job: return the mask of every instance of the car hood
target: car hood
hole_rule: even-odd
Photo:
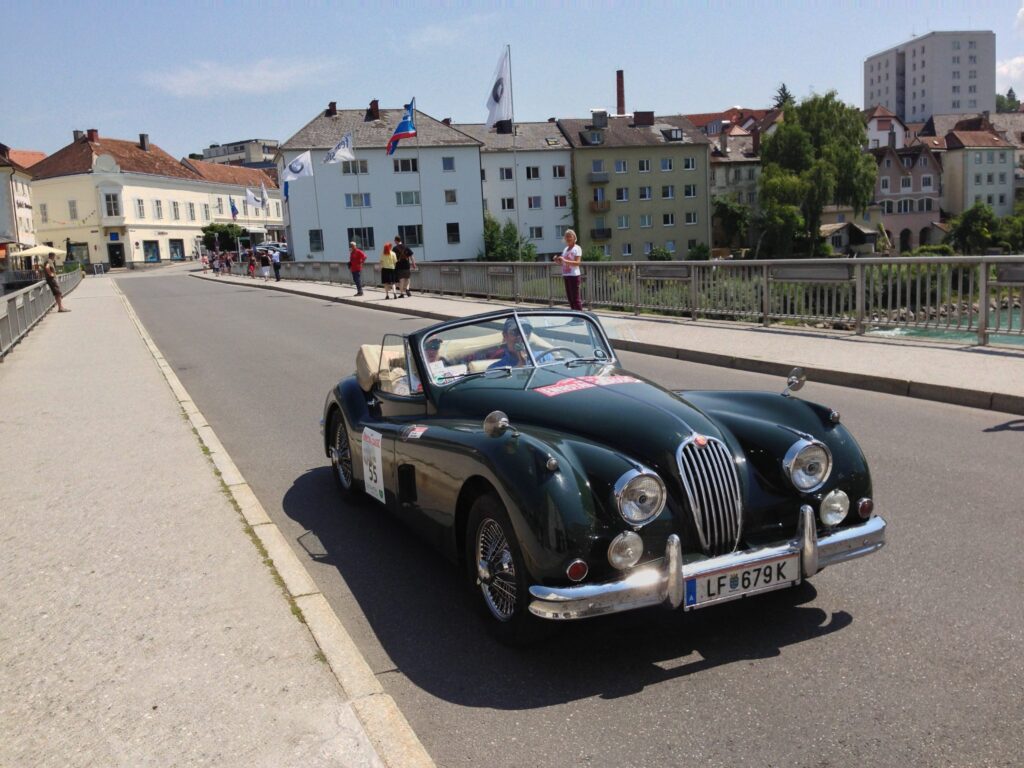
[[[519,429],[528,429],[531,425],[604,444],[627,456],[654,464],[653,468],[666,470],[675,466],[675,454],[682,440],[695,433],[727,439],[705,413],[680,394],[671,392],[637,375],[606,364],[594,364],[573,367],[561,366],[515,369],[508,374],[492,372],[483,377],[466,380],[440,392],[437,414],[443,418],[483,419],[491,411],[500,410],[507,414],[512,425]]]

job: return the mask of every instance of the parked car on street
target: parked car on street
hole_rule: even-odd
[[[588,313],[558,310],[504,310],[450,321],[360,347],[355,373],[330,388],[323,410],[323,446],[341,490],[351,496],[365,494],[401,518],[463,568],[490,627],[502,640],[523,641],[532,637],[543,620],[577,619],[661,604],[691,610],[800,584],[823,568],[875,552],[884,545],[886,523],[875,511],[867,460],[835,410],[793,397],[805,380],[795,369],[784,392],[671,391],[620,367],[613,348],[596,317]]]

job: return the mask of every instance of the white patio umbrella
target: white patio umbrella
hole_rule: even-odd
[[[11,254],[15,256],[38,256],[61,255],[66,254],[64,250],[44,245],[37,245],[30,248]]]

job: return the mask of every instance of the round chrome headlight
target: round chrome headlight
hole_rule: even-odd
[[[830,453],[825,445],[816,441],[801,439],[792,445],[785,456],[783,463],[784,468],[790,480],[797,489],[803,492],[810,492],[815,490],[825,483],[830,473],[832,461]]]
[[[641,538],[636,532],[628,531],[615,536],[608,549],[608,560],[613,567],[619,570],[631,568],[639,561],[643,553],[643,543]]]
[[[840,524],[849,511],[850,501],[848,496],[843,490],[835,489],[825,496],[820,506],[819,512],[819,516],[822,523],[827,526],[834,526]]]
[[[645,524],[656,517],[663,510],[666,500],[666,492],[664,484],[658,476],[648,471],[631,470],[619,478],[615,486],[615,495],[620,514],[627,523],[637,526]]]

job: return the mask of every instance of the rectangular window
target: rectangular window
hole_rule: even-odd
[[[650,163],[650,159],[642,159],[638,161],[638,171],[641,173],[646,173],[650,172],[651,168]]]
[[[309,248],[311,252],[323,252],[324,248],[323,241],[323,233],[321,229],[310,229],[308,233],[309,235]]]
[[[554,208],[567,208],[567,195],[554,195]]]
[[[628,202],[629,198],[628,189],[627,187],[620,187],[616,189],[616,200],[620,202]]]
[[[531,196],[527,198],[528,205],[528,209],[540,209],[542,206],[541,196]]]
[[[975,152],[974,158],[975,160],[975,164],[982,164],[983,162],[983,154],[980,152]]]
[[[224,209],[223,198],[217,196],[216,203],[217,214],[224,214]]]
[[[248,209],[248,202],[243,200],[242,203],[242,213],[244,217],[248,217],[249,214]]]
[[[413,173],[418,172],[418,162],[417,158],[397,158],[393,160],[393,169],[395,173]]]
[[[654,242],[645,242],[643,247],[644,255],[649,256],[654,247]]]
[[[986,183],[990,185],[994,183],[994,174],[989,172],[986,176]]]
[[[556,236],[560,239],[564,238],[565,235],[569,228],[569,225],[556,225],[555,230]]]
[[[342,161],[342,175],[366,175],[368,172],[368,160],[356,160],[354,161]]]
[[[400,225],[398,228],[398,233],[402,238],[403,241],[407,246],[422,245],[423,240],[422,229],[422,225]]]
[[[676,245],[674,239],[670,239],[665,241],[665,249],[670,253],[675,253],[676,249]]]
[[[145,207],[143,199],[135,199],[136,217],[139,219],[145,219]]]
[[[370,193],[345,193],[345,208],[366,208],[371,207],[371,197]]]
[[[696,158],[690,157],[684,158],[683,170],[696,170]]]
[[[42,224],[48,223],[48,207],[46,203],[39,203],[38,205],[40,216],[40,220]]]
[[[629,215],[617,215],[617,229],[628,229],[629,225]]]
[[[1006,153],[1004,152],[999,152],[999,161],[1002,165],[1006,163]]]
[[[638,196],[640,200],[648,200],[652,199],[652,188],[649,186],[642,186],[638,189],[639,195]]]
[[[395,193],[396,195],[396,206],[403,206],[420,205],[420,191],[399,191]]]
[[[663,213],[663,226],[670,227],[675,226],[675,217],[674,213]]]
[[[446,223],[447,242],[450,244],[457,244],[461,242],[460,235],[459,223],[455,222]]]
[[[210,213],[211,213],[209,204],[203,204],[203,221],[210,221]],[[280,213],[278,210],[278,216]]]
[[[179,204],[176,200],[171,202],[172,216],[172,220],[180,220],[180,209]]]
[[[363,227],[361,228],[348,228],[347,233],[349,242],[355,242],[360,249],[375,248],[373,227]]]
[[[901,178],[901,190],[912,190],[912,178],[907,176]]]
[[[1004,172],[1000,172],[999,175],[999,183],[1001,184],[1005,184],[1006,182],[1006,173]]]
[[[886,192],[890,189],[890,181],[889,177],[880,177],[880,187],[881,191]]]
[[[999,194],[998,198],[1000,205],[1005,204],[1005,194]]]
[[[121,216],[121,209],[119,195],[115,193],[108,193],[104,195],[104,203],[107,216]]]
[[[449,189],[444,191],[444,200],[446,204],[457,204],[457,191],[453,189]]]
[[[71,221],[75,221],[78,219],[77,210],[77,201],[73,200],[69,200],[68,203],[69,218]]]
[[[543,239],[543,227],[537,226],[529,226],[529,239],[539,240]]]
[[[960,64],[960,57],[959,55],[956,55],[952,56],[952,64]]]
[[[689,239],[687,245],[687,249],[688,251],[694,249],[697,245],[697,240],[695,239]]]
[[[993,195],[989,193],[986,197],[986,202],[988,205],[992,205],[994,201]]]
[[[592,172],[597,173],[604,172],[605,168],[603,159],[596,159],[592,161]]]
[[[666,172],[673,170],[673,158],[662,158],[660,161],[660,167],[661,171]]]
[[[155,219],[160,220],[163,218],[163,210],[162,201],[158,200],[153,200],[153,210]]]
[[[932,176],[926,175],[922,177],[921,182],[921,186],[923,190],[928,190],[932,188]]]
[[[527,180],[540,180],[540,174],[539,167],[535,166],[526,166],[526,176]]]
[[[692,184],[684,185],[684,197],[689,198],[695,198],[696,196],[697,186]]]
[[[565,178],[566,174],[566,167],[563,165],[553,165],[552,172],[553,178]]]
[[[953,80],[959,80],[960,78],[960,72],[958,71],[953,71],[951,76]]]
[[[623,160],[615,160],[615,173],[620,174],[627,173],[628,166],[627,165],[627,161]]]
[[[631,243],[623,243],[621,246],[621,250],[620,252],[622,257],[627,258],[632,257],[632,248]]]
[[[513,180],[513,167],[500,167],[499,170],[499,179],[503,181],[508,181]]]
[[[639,226],[642,228],[647,228],[652,227],[652,215],[648,214],[641,214],[639,218]]]
[[[959,85],[956,85],[952,86],[952,93],[957,96],[960,92],[960,87]]]
[[[959,109],[960,107],[960,101],[958,100],[952,100],[951,105],[953,109]]]
[[[482,182],[486,182],[486,172],[484,168],[481,168],[480,174],[480,178]]]
[[[452,156],[443,156],[442,159],[442,171],[447,172],[451,172],[455,171],[455,158]]]
[[[188,217],[190,221],[196,221],[195,204],[189,201],[187,210],[188,212]]]
[[[281,216],[281,203],[276,201],[275,202],[275,216],[278,218],[282,217]]]
[[[697,224],[697,212],[685,212],[685,225],[693,225]]]
[[[756,197],[756,193],[752,191],[747,193],[747,203],[751,205],[755,203]]]
[[[661,195],[662,199],[674,199],[675,196],[674,191],[674,185],[663,185],[661,189]]]
[[[995,155],[994,151],[986,151],[987,164],[993,164],[995,159]]]
[[[515,199],[512,197],[505,197],[501,199],[501,204],[502,210],[515,210]]]

